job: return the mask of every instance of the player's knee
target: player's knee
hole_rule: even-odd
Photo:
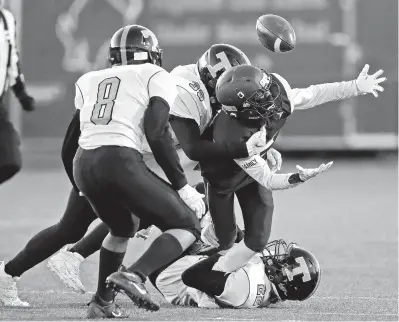
[[[183,283],[187,286],[192,287],[195,283],[194,284],[196,274],[194,274],[195,272],[196,271],[190,268],[192,267],[190,267],[183,272],[181,276]]]
[[[262,232],[264,233],[253,236],[249,236],[245,235],[244,240],[244,242],[247,247],[255,252],[262,252],[265,247],[267,244],[270,236],[270,232]]]
[[[190,232],[195,238],[194,242],[195,241],[201,238],[201,227],[200,222],[197,217],[193,214],[188,214],[183,218],[182,218],[178,221],[172,226],[170,226],[165,229],[160,229],[164,231],[169,230],[182,230]]]
[[[218,240],[220,250],[225,250],[229,249],[235,244],[237,237],[237,229],[235,226],[235,229],[231,231],[224,230],[218,231],[218,229],[215,229],[215,233]]]

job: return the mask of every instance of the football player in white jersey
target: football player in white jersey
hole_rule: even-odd
[[[100,264],[98,288],[89,309],[88,317],[96,317],[98,312],[111,305],[112,307],[115,294],[111,288],[106,286],[106,280],[116,291],[122,291],[131,298],[136,305],[152,310],[159,310],[158,304],[151,299],[144,285],[146,277],[155,270],[177,257],[198,238],[200,225],[196,214],[201,217],[205,211],[205,206],[199,193],[188,184],[168,128],[169,111],[176,97],[176,85],[172,77],[161,67],[162,53],[155,35],[147,28],[137,25],[128,25],[115,32],[110,42],[109,58],[112,68],[90,72],[80,77],[76,84],[75,106],[80,112],[80,129],[79,148],[74,158],[73,175],[78,188],[89,201],[98,216],[110,229],[110,233],[103,242],[100,252]],[[150,221],[164,232],[152,243],[148,249],[126,272],[115,274],[122,263],[129,239],[134,235],[138,227],[138,220],[132,213],[141,219]],[[165,173],[171,185],[162,180],[148,169],[143,161],[142,148],[146,139],[157,162]]]
[[[222,256],[218,254],[210,255],[187,255],[175,261],[164,269],[154,273],[149,277],[152,283],[169,303],[182,306],[195,306],[207,308],[264,308],[270,304],[285,300],[302,301],[313,295],[318,287],[321,275],[319,263],[313,254],[294,243],[287,244],[284,240],[276,240],[269,243],[262,252],[255,255],[246,265],[235,271],[227,274],[212,269]]]

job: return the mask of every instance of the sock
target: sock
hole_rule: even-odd
[[[5,265],[5,272],[13,277],[22,275],[26,271],[35,266],[55,253],[68,243],[68,241],[60,230],[59,224],[57,224],[43,230],[30,239],[23,250],[19,252],[16,256]]]
[[[183,253],[183,249],[179,241],[175,237],[168,233],[164,233],[157,238],[156,238],[143,255],[132,265],[128,269],[128,270],[136,273],[142,277],[144,281],[147,276],[154,272],[161,267],[171,262]]]
[[[75,252],[79,254],[86,259],[88,257],[97,251],[101,249],[102,244],[109,231],[107,225],[102,222],[101,223],[94,228],[94,229],[78,242],[74,245],[72,247],[69,251],[71,252]]]
[[[224,272],[230,273],[242,267],[248,263],[256,254],[256,252],[250,249],[245,245],[244,240],[233,245],[233,247],[228,250],[224,256],[220,257],[218,261],[215,265],[213,269],[218,270]]]
[[[112,289],[107,287],[105,282],[108,276],[113,273],[117,271],[122,263],[126,252],[120,253],[112,252],[101,246],[100,253],[99,274],[98,278],[98,282],[97,295],[103,300],[107,302],[113,301],[114,297],[114,293]]]

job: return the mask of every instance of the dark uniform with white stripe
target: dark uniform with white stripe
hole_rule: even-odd
[[[238,199],[242,211],[246,234],[246,245],[255,251],[261,251],[269,239],[272,221],[272,217],[274,206],[272,192],[263,187],[238,166],[233,160],[217,160],[204,160],[200,162],[202,175],[208,183],[208,194],[210,210],[221,249],[228,249],[233,245],[237,233],[234,212],[234,194]],[[221,111],[216,117],[211,127],[202,135],[202,139],[212,140],[221,144],[232,145],[238,142],[245,142],[261,128],[250,125],[246,125],[225,111]],[[280,95],[274,102],[281,111],[281,113],[268,120],[266,125],[267,131],[267,141],[272,144],[291,113],[291,105],[284,87],[276,76],[271,75],[272,81],[278,84],[281,90]]]

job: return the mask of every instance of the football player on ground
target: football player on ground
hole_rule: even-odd
[[[255,255],[251,260],[238,270],[227,274],[212,269],[222,256],[218,253],[209,257],[205,255],[187,255],[175,261],[167,267],[149,276],[152,283],[170,304],[185,306],[193,306],[209,308],[264,308],[270,304],[285,300],[302,301],[312,296],[318,287],[321,275],[319,263],[313,254],[294,243],[287,244],[284,240],[276,240],[269,243],[261,253]]]
[[[188,95],[192,102],[184,110],[179,111],[172,108],[171,114],[175,114],[170,120],[177,137],[182,141],[181,145],[184,151],[194,159],[201,158],[202,154],[193,154],[193,146],[204,143],[198,139],[204,126],[202,122],[205,118],[200,116],[208,115],[209,106],[203,104],[207,92],[209,91],[210,100],[217,104],[214,89],[216,82],[210,73],[205,72],[220,61],[218,57],[222,52],[217,50],[225,49],[227,45],[213,45],[196,64],[178,67],[171,73],[183,76],[193,82],[192,88],[197,89],[197,95]],[[368,75],[366,67],[355,81],[315,85],[302,89],[292,89],[291,99],[296,109],[307,109],[329,101],[343,99],[366,93],[372,93],[378,84],[377,74]],[[90,234],[68,251],[64,251],[54,256],[53,263],[58,269],[60,278],[68,285],[81,285],[78,273],[78,265],[82,262],[75,260],[78,253],[85,255],[95,250],[97,242],[95,234]],[[259,193],[262,207],[257,207],[259,213],[270,217],[273,211],[273,203],[272,194],[267,188],[263,189],[259,184],[258,188],[263,190]],[[270,178],[279,178],[272,175],[268,169],[261,168],[260,175],[265,170],[266,176],[257,178],[264,185],[269,185],[274,181]],[[300,169],[302,178],[306,179],[318,173],[317,171],[307,171]],[[231,235],[235,239],[235,228],[228,227],[227,238],[229,244]],[[230,203],[232,193],[220,195]],[[202,79],[212,86],[208,90],[204,90]],[[176,126],[181,121],[182,129],[186,128],[188,132],[180,131]],[[185,138],[193,138],[193,144]],[[248,181],[251,182],[251,178],[244,174]],[[268,237],[264,235],[260,236],[267,241]],[[251,173],[252,167],[246,169]],[[233,61],[239,59],[236,55]],[[233,167],[239,172],[239,168]],[[223,224],[217,226],[223,228]],[[179,119],[178,115],[183,116]],[[219,77],[221,73],[216,76]]]

